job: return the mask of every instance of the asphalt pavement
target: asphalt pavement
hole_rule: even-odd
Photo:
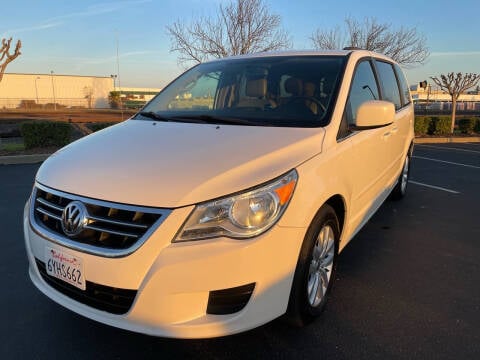
[[[180,340],[156,338],[112,328],[81,317],[50,301],[29,282],[23,241],[22,218],[23,207],[31,189],[38,164],[0,166],[0,225],[3,248],[0,264],[3,288],[0,304],[0,359],[81,359],[168,358],[235,359],[265,358],[366,359],[454,359],[480,359],[480,208],[480,144],[423,144],[415,147],[411,176],[407,197],[399,202],[387,201],[340,255],[335,286],[326,310],[318,321],[302,329],[292,328],[278,320],[248,332],[223,338],[200,340]]]

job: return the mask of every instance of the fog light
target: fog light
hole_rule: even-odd
[[[207,314],[223,315],[235,313],[243,309],[248,303],[255,287],[255,282],[242,286],[220,290],[210,291],[209,296],[207,310]]]

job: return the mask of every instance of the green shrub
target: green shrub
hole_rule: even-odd
[[[474,130],[476,133],[480,133],[480,118],[476,120],[476,122]]]
[[[427,134],[428,128],[429,130],[429,125],[431,121],[431,117],[422,117],[416,116],[415,118],[414,125],[414,129],[415,135],[420,136]]]
[[[118,124],[115,122],[101,122],[97,123],[92,123],[87,126],[94,132],[98,131],[113,125]]]
[[[113,109],[119,109],[121,104],[121,95],[120,91],[111,91],[109,94],[108,99],[110,106]]]
[[[477,122],[475,118],[461,118],[458,123],[461,133],[467,134],[471,134],[473,133]]]
[[[439,116],[437,117],[432,117],[429,129],[429,134],[438,135],[447,135],[451,134],[451,117],[447,116]]]
[[[69,143],[71,136],[71,128],[70,124],[62,122],[55,122],[38,121],[34,122],[27,122],[22,124],[20,130],[24,140],[25,148],[28,149],[38,147],[58,146],[60,147]]]

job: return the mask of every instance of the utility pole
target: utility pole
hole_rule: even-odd
[[[118,31],[116,31],[116,50],[117,70],[118,83],[119,93],[119,101],[121,112],[121,119],[123,122],[123,107],[121,95],[121,87],[120,74],[119,55],[119,46]]]
[[[35,85],[36,99],[36,103],[38,106],[39,102],[38,91],[37,80],[41,78],[38,75],[35,79]]]
[[[55,91],[54,80],[53,76],[54,72],[55,71],[51,70],[51,77],[52,89],[53,95],[54,111],[58,110],[56,108],[56,100]]]
[[[118,101],[116,100],[117,98],[116,83],[117,75],[115,74],[111,74],[110,77],[112,78],[113,82],[113,89],[110,106],[113,108],[117,108],[119,105]],[[118,98],[120,98],[119,94],[118,93]]]
[[[116,92],[116,81],[117,75],[115,74],[111,74],[110,76],[113,80],[114,90],[112,91]]]

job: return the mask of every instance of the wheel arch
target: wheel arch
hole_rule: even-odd
[[[409,146],[407,154],[408,154],[410,158],[412,157],[413,153],[414,145],[414,141],[412,140]]]
[[[334,210],[336,214],[339,224],[339,226],[340,238],[345,224],[346,212],[346,208],[344,199],[341,195],[337,194],[332,196],[324,202],[327,204],[331,206]],[[321,206],[319,209],[320,210]]]

